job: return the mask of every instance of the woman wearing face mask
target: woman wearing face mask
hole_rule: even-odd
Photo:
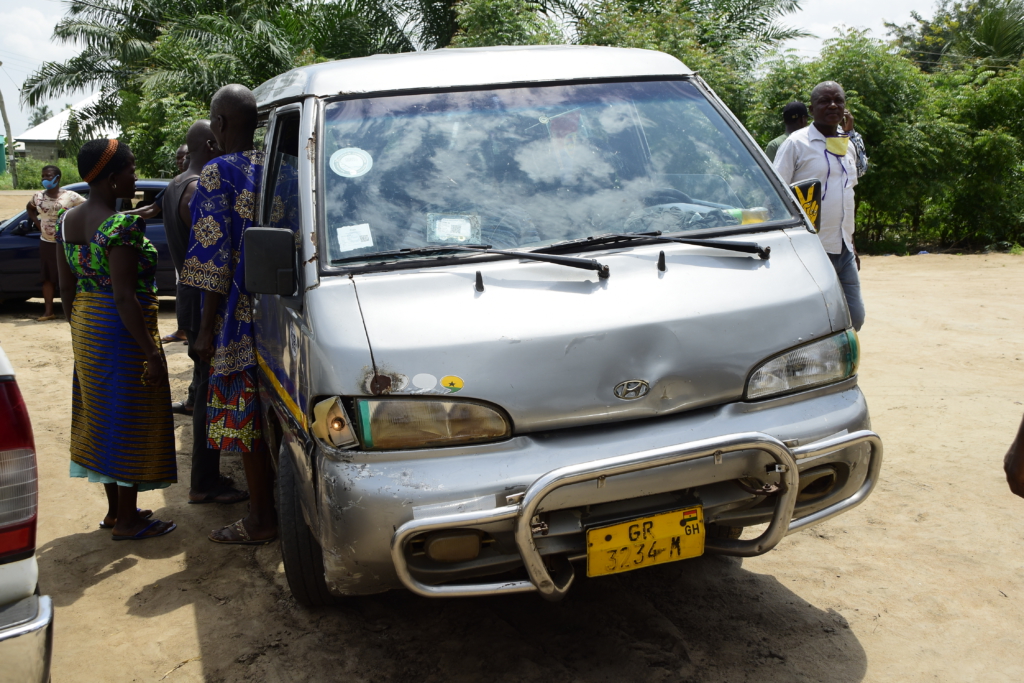
[[[55,319],[53,307],[54,292],[58,282],[57,263],[57,250],[55,242],[55,233],[57,218],[60,211],[82,204],[86,200],[73,191],[60,189],[61,172],[58,166],[48,165],[43,167],[41,174],[43,190],[34,194],[26,206],[30,220],[40,232],[40,256],[44,301],[44,314],[37,320],[46,321]]]
[[[167,369],[157,330],[156,248],[145,236],[145,224],[141,216],[115,212],[117,200],[131,198],[135,192],[135,158],[128,146],[116,140],[93,140],[83,145],[78,157],[79,172],[91,188],[87,202],[60,215],[57,237],[62,305],[70,322],[75,363],[73,384],[70,476],[104,484],[109,506],[100,528],[112,528],[113,540],[143,540],[167,534],[177,528],[172,522],[149,519],[151,511],[137,509],[137,492],[167,487],[176,481],[176,459]]]

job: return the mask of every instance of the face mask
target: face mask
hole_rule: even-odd
[[[826,150],[834,155],[842,157],[846,155],[849,144],[849,137],[843,136],[839,136],[835,137],[830,137],[826,138]]]
[[[43,179],[42,182],[43,187],[47,190],[51,190],[56,189],[59,185],[60,178],[61,177],[57,176],[52,180]]]
[[[828,170],[826,177],[822,195],[822,202],[826,198],[828,190],[831,171],[831,164],[828,159],[829,154],[839,157],[840,161],[839,165],[844,179],[844,188],[848,186],[848,174],[845,166],[841,161],[842,157],[845,157],[849,144],[849,137],[846,136],[826,137],[826,150],[824,154],[826,162],[828,163]]]

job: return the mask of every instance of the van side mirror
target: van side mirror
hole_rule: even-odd
[[[286,228],[251,227],[243,233],[243,245],[245,261],[245,286],[250,293],[271,294],[290,296],[294,294],[296,288],[295,233]]]
[[[821,191],[822,185],[820,179],[809,179],[791,185],[791,189],[813,225],[815,234],[820,232],[820,213]]]

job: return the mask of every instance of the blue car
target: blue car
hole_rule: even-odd
[[[40,233],[28,218],[27,211],[23,211],[0,225],[0,301],[18,301],[42,296],[42,283],[39,256]],[[167,243],[162,216],[157,217],[146,221],[146,235],[157,249],[159,256],[157,283],[159,294],[174,296],[176,278]],[[126,210],[155,203],[160,205],[168,180],[138,180],[136,186],[137,192],[134,200],[118,200],[118,210]],[[90,189],[86,183],[74,183],[64,187],[87,198]]]

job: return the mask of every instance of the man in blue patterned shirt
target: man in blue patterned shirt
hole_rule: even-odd
[[[263,153],[255,149],[254,136],[258,124],[256,100],[250,90],[240,85],[227,85],[217,91],[211,102],[211,128],[219,146],[226,153],[208,163],[201,171],[199,182],[190,204],[193,225],[180,282],[203,290],[202,317],[194,352],[211,363],[207,412],[207,439],[209,448],[242,453],[250,497],[250,508],[247,517],[209,535],[213,542],[250,545],[270,542],[277,537],[277,522],[273,499],[271,462],[262,431],[256,372],[252,301],[244,284],[243,233],[255,222],[258,197],[263,174]]]

